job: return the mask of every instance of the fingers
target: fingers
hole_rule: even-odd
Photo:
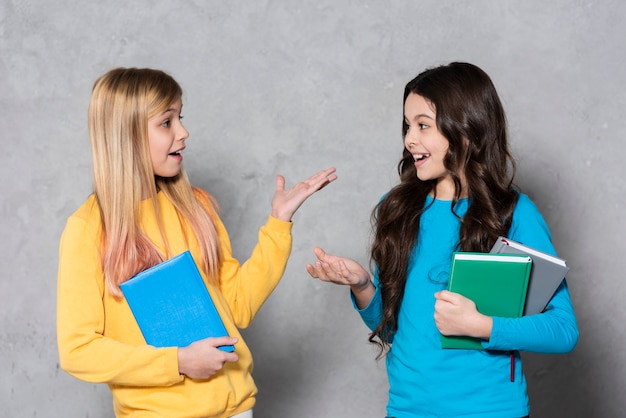
[[[224,336],[226,337],[222,337],[210,338],[211,344],[212,345],[217,348],[223,346],[235,345],[238,341],[238,338],[234,337],[230,337]]]
[[[313,251],[316,256],[319,260],[324,261],[327,255],[325,251],[320,247],[315,247]]]
[[[337,178],[338,177],[334,174],[337,170],[333,167],[327,169],[319,171],[319,172],[313,175],[308,179],[305,181],[316,182],[331,181]]]
[[[316,278],[328,277],[328,273],[331,269],[330,263],[329,256],[323,249],[319,247],[315,247],[313,251],[317,258],[319,260],[315,262],[315,265],[307,264],[306,268],[310,275]]]
[[[225,351],[222,365],[227,362],[237,362],[238,360],[238,355],[234,352],[226,352]]]
[[[217,349],[223,346],[235,345],[239,340],[235,337],[218,337],[216,338],[207,338],[206,340],[208,344]],[[216,360],[220,362],[222,366],[226,362],[234,362],[238,361],[238,355],[234,352],[228,352],[220,350],[218,354],[221,358],[217,357]]]
[[[321,247],[316,247],[312,250],[318,259],[315,263],[306,265],[308,273],[313,277],[325,281],[333,282],[339,284],[357,285],[362,284],[368,284],[370,280],[369,274],[358,263],[351,259],[333,255],[326,253]]]
[[[337,175],[335,175],[336,169],[333,167],[320,171],[300,183],[304,185],[315,190],[319,190],[329,183],[337,179]],[[276,176],[276,190],[285,190],[285,177],[280,174]]]
[[[337,175],[335,175],[336,169],[333,167],[330,168],[325,170],[323,170],[315,175],[313,176],[315,177],[319,177],[319,181],[322,183],[320,187],[321,188],[325,187],[327,184],[337,179]]]
[[[341,266],[341,262],[331,264],[323,261],[316,261],[313,265],[309,264],[307,266],[307,270],[311,276],[323,281],[341,284],[348,284],[347,278],[349,273],[346,268]]]
[[[316,269],[316,267],[310,264],[306,264],[306,269],[310,276],[317,279],[321,279],[320,278],[321,273]]]
[[[333,167],[332,169],[326,170],[330,173],[324,175],[326,176],[324,178],[318,189],[319,190],[323,189],[325,187],[329,184],[334,181],[338,178],[337,175],[334,174],[335,170]]]
[[[330,266],[326,263],[322,264],[324,263],[317,261],[313,264],[306,264],[306,269],[310,276],[314,278],[319,279],[323,281],[330,281],[330,278],[328,272]]]
[[[453,292],[448,291],[450,290],[443,290],[434,294],[437,301],[450,303],[457,306],[465,305],[469,304],[474,306],[474,302],[459,293]]]
[[[336,170],[335,168],[328,168],[317,173],[300,183],[305,185],[307,190],[309,190],[311,194],[321,189],[330,183],[336,180],[337,176],[334,174]]]
[[[437,301],[442,300],[447,300],[445,292],[449,292],[445,290],[441,290],[443,291],[439,291],[434,294],[435,298]]]
[[[325,282],[329,281],[328,273],[324,265],[320,262],[316,260],[315,264],[307,264],[306,267],[307,272],[315,279],[319,279],[325,281]]]
[[[436,292],[435,295],[436,300],[446,302],[457,304],[458,304],[460,295],[457,293],[451,292],[447,290],[441,290],[443,291]]]
[[[285,181],[285,180],[284,176],[280,175],[280,174],[276,176],[276,191],[284,191]]]

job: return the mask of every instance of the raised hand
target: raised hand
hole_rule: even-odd
[[[317,173],[303,181],[298,183],[289,189],[285,189],[285,178],[281,175],[277,175],[276,180],[276,187],[272,202],[272,216],[283,221],[290,221],[295,213],[305,200],[313,194],[338,178],[335,174],[336,168],[328,168]]]
[[[348,258],[333,255],[326,253],[321,247],[315,247],[314,252],[318,260],[313,264],[307,264],[306,269],[311,276],[320,280],[337,284],[362,287],[368,284],[370,280],[370,275],[360,264],[353,260]]]
[[[316,247],[313,251],[318,259],[314,264],[306,264],[307,271],[312,277],[320,280],[337,284],[350,286],[352,292],[359,307],[363,308],[368,305],[374,295],[375,289],[371,281],[369,273],[357,262],[349,258],[327,254],[323,249]]]

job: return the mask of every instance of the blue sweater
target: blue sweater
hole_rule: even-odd
[[[491,339],[482,343],[486,350],[443,350],[440,344],[440,335],[434,321],[434,293],[447,287],[452,253],[459,238],[460,221],[451,213],[451,202],[428,198],[426,205],[432,204],[421,216],[418,244],[414,250],[398,319],[398,328],[392,338],[392,346],[387,356],[387,371],[390,385],[387,412],[390,417],[403,418],[426,417],[507,418],[522,417],[529,414],[529,404],[519,351],[546,353],[564,353],[573,350],[578,340],[578,328],[565,279],[561,284],[544,313],[512,319],[494,317]],[[548,253],[555,255],[548,226],[534,204],[525,194],[520,194],[514,213],[509,238]],[[382,303],[378,280],[375,275],[376,293],[369,305],[359,312],[366,325],[373,331],[382,319]],[[468,200],[464,199],[457,204],[457,212],[461,217],[467,212]],[[515,376],[511,382],[511,350],[515,356]]]

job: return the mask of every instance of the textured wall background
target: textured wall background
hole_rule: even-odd
[[[0,417],[110,417],[110,397],[107,387],[78,381],[58,369],[55,335],[55,294],[58,239],[66,219],[90,193],[91,181],[86,115],[91,86],[98,76],[114,66],[151,66],[171,72],[185,88],[185,122],[191,134],[185,165],[195,183],[210,190],[219,199],[237,256],[246,258],[269,211],[274,175],[282,172],[291,184],[326,166],[336,165],[340,179],[305,205],[295,218],[295,247],[285,278],[245,335],[256,357],[256,378],[261,391],[254,417],[383,417],[387,386],[383,362],[374,361],[375,351],[367,342],[367,330],[350,305],[346,290],[309,280],[303,265],[313,259],[311,249],[316,244],[366,262],[370,210],[383,192],[396,182],[395,167],[401,153],[400,129],[403,85],[426,67],[461,59],[476,63],[492,75],[507,109],[512,143],[519,163],[518,182],[538,204],[551,226],[556,247],[572,268],[568,276],[582,334],[576,352],[563,356],[525,355],[533,417],[620,417],[626,409],[625,305],[623,239],[626,234],[624,164],[626,57],[625,3],[618,1],[397,1],[309,0],[297,1],[140,1],[0,0],[0,129],[4,151],[0,157],[1,198],[0,287],[3,302],[0,306]]]

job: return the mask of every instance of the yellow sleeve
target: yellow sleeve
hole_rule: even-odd
[[[223,253],[223,261],[220,271],[220,290],[230,308],[236,325],[240,328],[246,328],[279,282],[283,275],[291,252],[292,244],[292,223],[279,220],[270,216],[265,225],[261,227],[258,233],[258,241],[249,259],[242,264],[233,257],[230,241],[226,230],[221,220],[216,219],[216,223]]]
[[[96,210],[86,211],[88,216],[73,215],[67,223],[60,242],[57,290],[57,341],[61,368],[77,378],[91,382],[104,382],[116,385],[141,386],[167,386],[182,381],[183,377],[178,373],[177,348],[155,348],[145,344],[128,306],[124,300],[114,299],[105,289],[100,257],[99,230],[99,214],[92,216]]]

